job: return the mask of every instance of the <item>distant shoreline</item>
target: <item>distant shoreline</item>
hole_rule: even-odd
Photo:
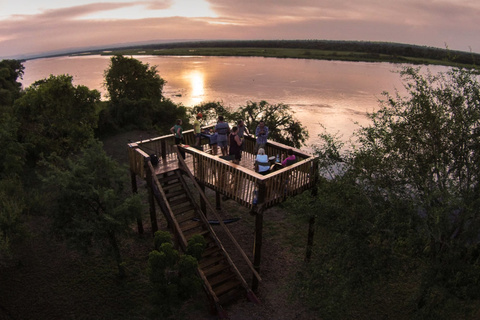
[[[348,61],[403,63],[421,65],[440,65],[480,70],[477,64],[480,60],[480,54],[453,50],[414,45],[385,42],[353,41],[311,40],[248,40],[228,41],[194,41],[140,45],[98,49],[51,55],[47,57],[64,56],[109,55],[128,55],[211,56],[239,56],[287,58]]]

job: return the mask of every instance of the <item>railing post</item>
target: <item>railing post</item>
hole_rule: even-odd
[[[255,216],[255,228],[254,251],[254,259],[253,264],[256,271],[260,274],[261,252],[262,247],[263,219],[264,205],[266,194],[266,187],[264,181],[259,181],[258,185],[257,198],[257,206],[254,210]],[[257,278],[253,276],[252,283],[252,289],[255,293],[258,289],[259,282]]]
[[[161,157],[163,161],[166,161],[166,143],[164,139],[162,139],[161,142]]]
[[[138,192],[136,176],[136,174],[134,171],[130,170],[131,180],[132,193],[137,194]],[[141,216],[139,217],[137,217],[137,227],[139,235],[144,233],[144,230]]]
[[[152,233],[154,234],[157,230],[158,232],[158,227],[156,214],[154,197],[153,184],[152,178],[153,174],[150,169],[150,168],[147,163],[150,159],[149,157],[145,158],[146,179],[148,192],[149,204],[149,208],[151,223]]]

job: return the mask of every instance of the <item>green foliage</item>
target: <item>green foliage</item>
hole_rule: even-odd
[[[139,60],[118,55],[112,57],[109,68],[104,72],[105,76],[105,84],[111,101],[115,104],[124,99],[132,101],[139,101],[143,99],[147,99],[155,102],[159,102],[163,99],[162,92],[165,82],[158,74],[155,66],[150,67],[148,63],[144,64]]]
[[[0,179],[0,257],[4,254],[8,254],[10,251],[10,246],[12,242],[19,239],[26,234],[23,222],[24,222],[23,212],[25,208],[24,201],[24,194],[21,182],[18,178],[12,177]]]
[[[305,196],[294,201],[291,206],[299,213],[313,212],[322,234],[320,245],[310,264],[300,274],[300,286],[308,303],[317,308],[323,317],[334,319],[355,318],[355,314],[364,307],[354,302],[385,298],[399,293],[381,291],[383,296],[374,296],[377,288],[389,288],[394,280],[414,287],[415,294],[406,295],[404,300],[409,303],[410,319],[449,319],[458,315],[471,316],[473,311],[468,305],[470,301],[479,298],[480,287],[479,212],[479,169],[480,87],[475,74],[465,70],[453,70],[435,75],[421,73],[420,69],[406,68],[401,72],[407,93],[402,97],[398,92],[393,96],[387,93],[378,111],[370,115],[372,124],[357,131],[358,144],[349,151],[341,152],[343,146],[333,137],[327,134],[320,136],[326,143],[317,151],[325,178],[319,179],[316,198]]]
[[[21,96],[21,83],[17,81],[17,80],[22,78],[24,73],[24,66],[20,61],[16,60],[2,60],[0,63],[0,107],[13,105],[14,100]]]
[[[0,177],[9,176],[21,175],[25,161],[25,147],[18,141],[17,136],[19,124],[15,117],[12,113],[10,108],[4,108],[0,110],[0,148],[2,151],[0,154]]]
[[[195,260],[200,260],[205,249],[207,245],[206,241],[204,237],[200,235],[193,235],[188,241],[186,252],[189,256],[190,255],[197,259]]]
[[[84,252],[88,252],[94,247],[105,249],[114,255],[121,275],[123,273],[120,252],[120,237],[131,232],[131,223],[140,216],[144,209],[140,194],[129,195],[126,178],[126,170],[106,155],[100,142],[92,141],[90,146],[84,150],[82,156],[64,161],[60,158],[50,159],[50,164],[44,175],[43,180],[45,187],[45,200],[50,202],[50,212],[53,223],[53,231],[57,236],[66,240],[68,244]]]
[[[99,134],[105,134],[122,129],[150,129],[155,128],[162,132],[166,132],[177,118],[186,119],[186,108],[182,106],[178,106],[168,99],[164,99],[162,92],[165,81],[159,76],[155,67],[150,67],[148,63],[145,64],[136,59],[119,56],[113,56],[109,67],[105,72],[105,85],[107,89],[111,100],[109,108],[102,110],[99,115]]]
[[[154,242],[156,250],[150,252],[148,263],[148,272],[154,293],[153,299],[162,317],[171,315],[176,308],[178,308],[183,301],[195,295],[201,286],[201,281],[197,274],[198,263],[196,258],[187,254],[183,255],[174,249],[171,237],[168,232],[158,231],[155,234]],[[198,236],[192,243],[199,244],[205,241],[202,236]]]
[[[280,103],[272,105],[265,101],[257,102],[249,102],[244,106],[240,106],[237,110],[233,111],[224,107],[220,102],[212,102],[203,104],[194,108],[193,113],[202,112],[204,116],[204,120],[211,120],[216,119],[219,115],[223,115],[226,121],[231,122],[236,122],[241,119],[243,120],[250,133],[254,135],[257,126],[261,120],[265,121],[265,125],[269,128],[269,139],[291,146],[298,148],[304,145],[309,136],[307,130],[294,116],[294,112],[288,105]]]
[[[156,231],[154,235],[154,246],[155,250],[159,250],[162,244],[167,243],[172,243],[172,237],[170,232],[164,231],[158,230],[160,231]]]
[[[100,93],[96,90],[90,90],[84,86],[73,86],[71,76],[65,75],[51,76],[47,79],[37,81],[28,88],[23,96],[14,102],[16,117],[20,123],[19,132],[19,141],[25,144],[29,157],[34,160],[38,160],[42,154],[46,157],[53,153],[62,156],[68,156],[77,152],[86,145],[93,136],[93,130],[96,126],[97,122],[95,107],[100,98]]]

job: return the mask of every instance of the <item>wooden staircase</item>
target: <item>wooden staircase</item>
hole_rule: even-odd
[[[173,232],[180,246],[185,250],[189,239],[195,235],[202,235],[206,241],[207,245],[199,262],[198,273],[204,283],[204,288],[212,305],[212,309],[217,312],[220,318],[228,318],[223,310],[222,306],[229,303],[242,296],[246,296],[251,302],[260,303],[249,287],[231,259],[206,218],[199,206],[194,200],[193,196],[180,169],[161,174],[154,179],[155,183],[152,184],[155,198],[167,220],[170,228]]]

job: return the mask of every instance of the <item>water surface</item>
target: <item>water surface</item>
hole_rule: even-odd
[[[348,62],[254,57],[145,56],[133,56],[138,60],[156,67],[161,77],[167,82],[164,88],[164,95],[176,103],[180,103],[188,107],[211,101],[222,101],[224,105],[235,109],[251,101],[257,102],[264,100],[272,104],[281,103],[290,105],[294,111],[295,115],[310,132],[309,147],[317,142],[319,133],[323,131],[320,124],[327,128],[330,133],[338,132],[346,141],[357,127],[356,122],[365,126],[368,122],[365,113],[374,111],[379,107],[378,100],[384,90],[393,93],[396,88],[401,90],[402,86],[398,73],[399,65],[387,63]],[[104,84],[104,71],[109,67],[110,56],[83,56],[81,57],[60,57],[31,60],[24,62],[25,72],[22,84],[26,87],[35,81],[52,75],[67,74],[73,76],[75,85],[83,85],[100,91],[103,99],[107,99]],[[429,69],[433,72],[447,69],[440,66],[430,66]]]

